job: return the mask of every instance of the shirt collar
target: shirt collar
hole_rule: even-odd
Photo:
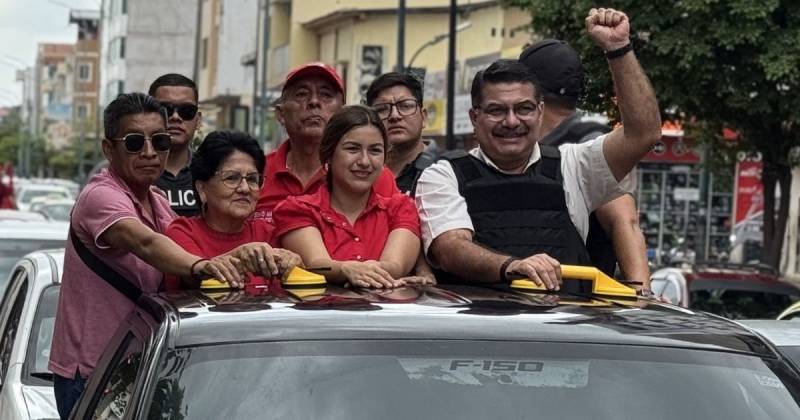
[[[491,167],[500,172],[507,174],[511,174],[510,172],[500,169],[482,150],[480,146],[470,151],[470,154],[487,164]],[[529,159],[523,171],[526,171],[541,158],[541,152],[538,140],[534,145],[534,146]]]
[[[330,193],[328,190],[327,186],[323,185],[318,189],[316,194],[313,194],[308,202],[311,205],[318,208],[322,212],[328,211],[337,212],[331,207],[330,197]],[[376,208],[383,209],[387,209],[385,200],[377,193],[376,193],[373,185],[371,192],[364,210],[361,214],[365,214]]]

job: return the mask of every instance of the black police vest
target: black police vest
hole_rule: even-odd
[[[560,154],[557,148],[541,146],[542,158],[522,174],[513,175],[500,172],[470,155],[449,159],[458,180],[460,194],[465,198],[475,233],[474,241],[501,253],[521,258],[544,252],[564,264],[589,265],[590,261],[584,242],[569,216],[565,199],[560,166]]]

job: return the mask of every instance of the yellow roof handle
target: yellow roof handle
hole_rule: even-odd
[[[590,294],[621,297],[636,297],[636,290],[622,284],[604,273],[595,267],[568,265],[561,265],[562,281],[562,290],[575,290],[570,283],[576,282],[580,283],[589,282],[591,287]],[[528,279],[518,279],[512,281],[511,287],[515,289],[525,290],[548,291],[544,286],[540,286]],[[584,290],[579,283],[577,286],[578,290]]]

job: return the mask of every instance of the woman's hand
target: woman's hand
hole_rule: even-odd
[[[405,282],[401,280],[396,280],[384,269],[383,269],[378,261],[371,260],[366,262],[350,261],[341,263],[341,272],[352,285],[358,287],[387,288],[399,287],[405,285]]]
[[[281,276],[287,275],[290,270],[296,266],[303,267],[304,265],[301,257],[296,253],[283,248],[273,248],[274,258],[278,266]]]
[[[244,277],[237,267],[242,263],[238,258],[227,254],[223,254],[197,263],[191,275],[196,278],[213,278],[222,281],[227,282],[231,288],[240,288],[244,286]]]
[[[437,285],[435,277],[431,274],[430,276],[424,275],[419,275],[409,276],[403,277],[397,280],[403,281],[407,284],[428,285]]]
[[[247,272],[270,278],[279,274],[279,267],[275,259],[276,252],[271,246],[264,242],[252,242],[240,246],[231,251],[227,254],[238,258],[241,262],[243,269]]]

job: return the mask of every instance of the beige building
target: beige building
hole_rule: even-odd
[[[321,61],[335,66],[346,81],[346,103],[359,103],[370,82],[379,74],[395,69],[397,54],[397,0],[314,0],[312,8],[310,0],[272,0],[271,5],[271,20],[268,85],[272,89],[279,89],[288,71],[296,65],[312,61]],[[472,132],[465,110],[469,108],[469,87],[474,73],[499,57],[517,57],[523,46],[531,40],[529,29],[530,17],[527,11],[519,9],[504,9],[497,0],[462,0],[458,7],[458,24],[465,28],[457,34],[456,109],[455,128],[456,134]],[[442,41],[428,46],[435,37],[448,32],[449,0],[407,0],[405,52],[406,67],[414,56],[413,67],[425,70],[425,99],[431,115],[426,135],[444,135],[445,121],[446,76],[448,44],[446,37],[439,37]]]
[[[250,108],[253,102],[255,61],[256,54],[257,20],[259,16],[259,0],[205,0],[200,2],[199,19],[201,23],[197,35],[197,53],[195,65],[195,71],[203,120],[202,131],[206,133],[215,129],[235,129],[247,132],[251,125]]]

